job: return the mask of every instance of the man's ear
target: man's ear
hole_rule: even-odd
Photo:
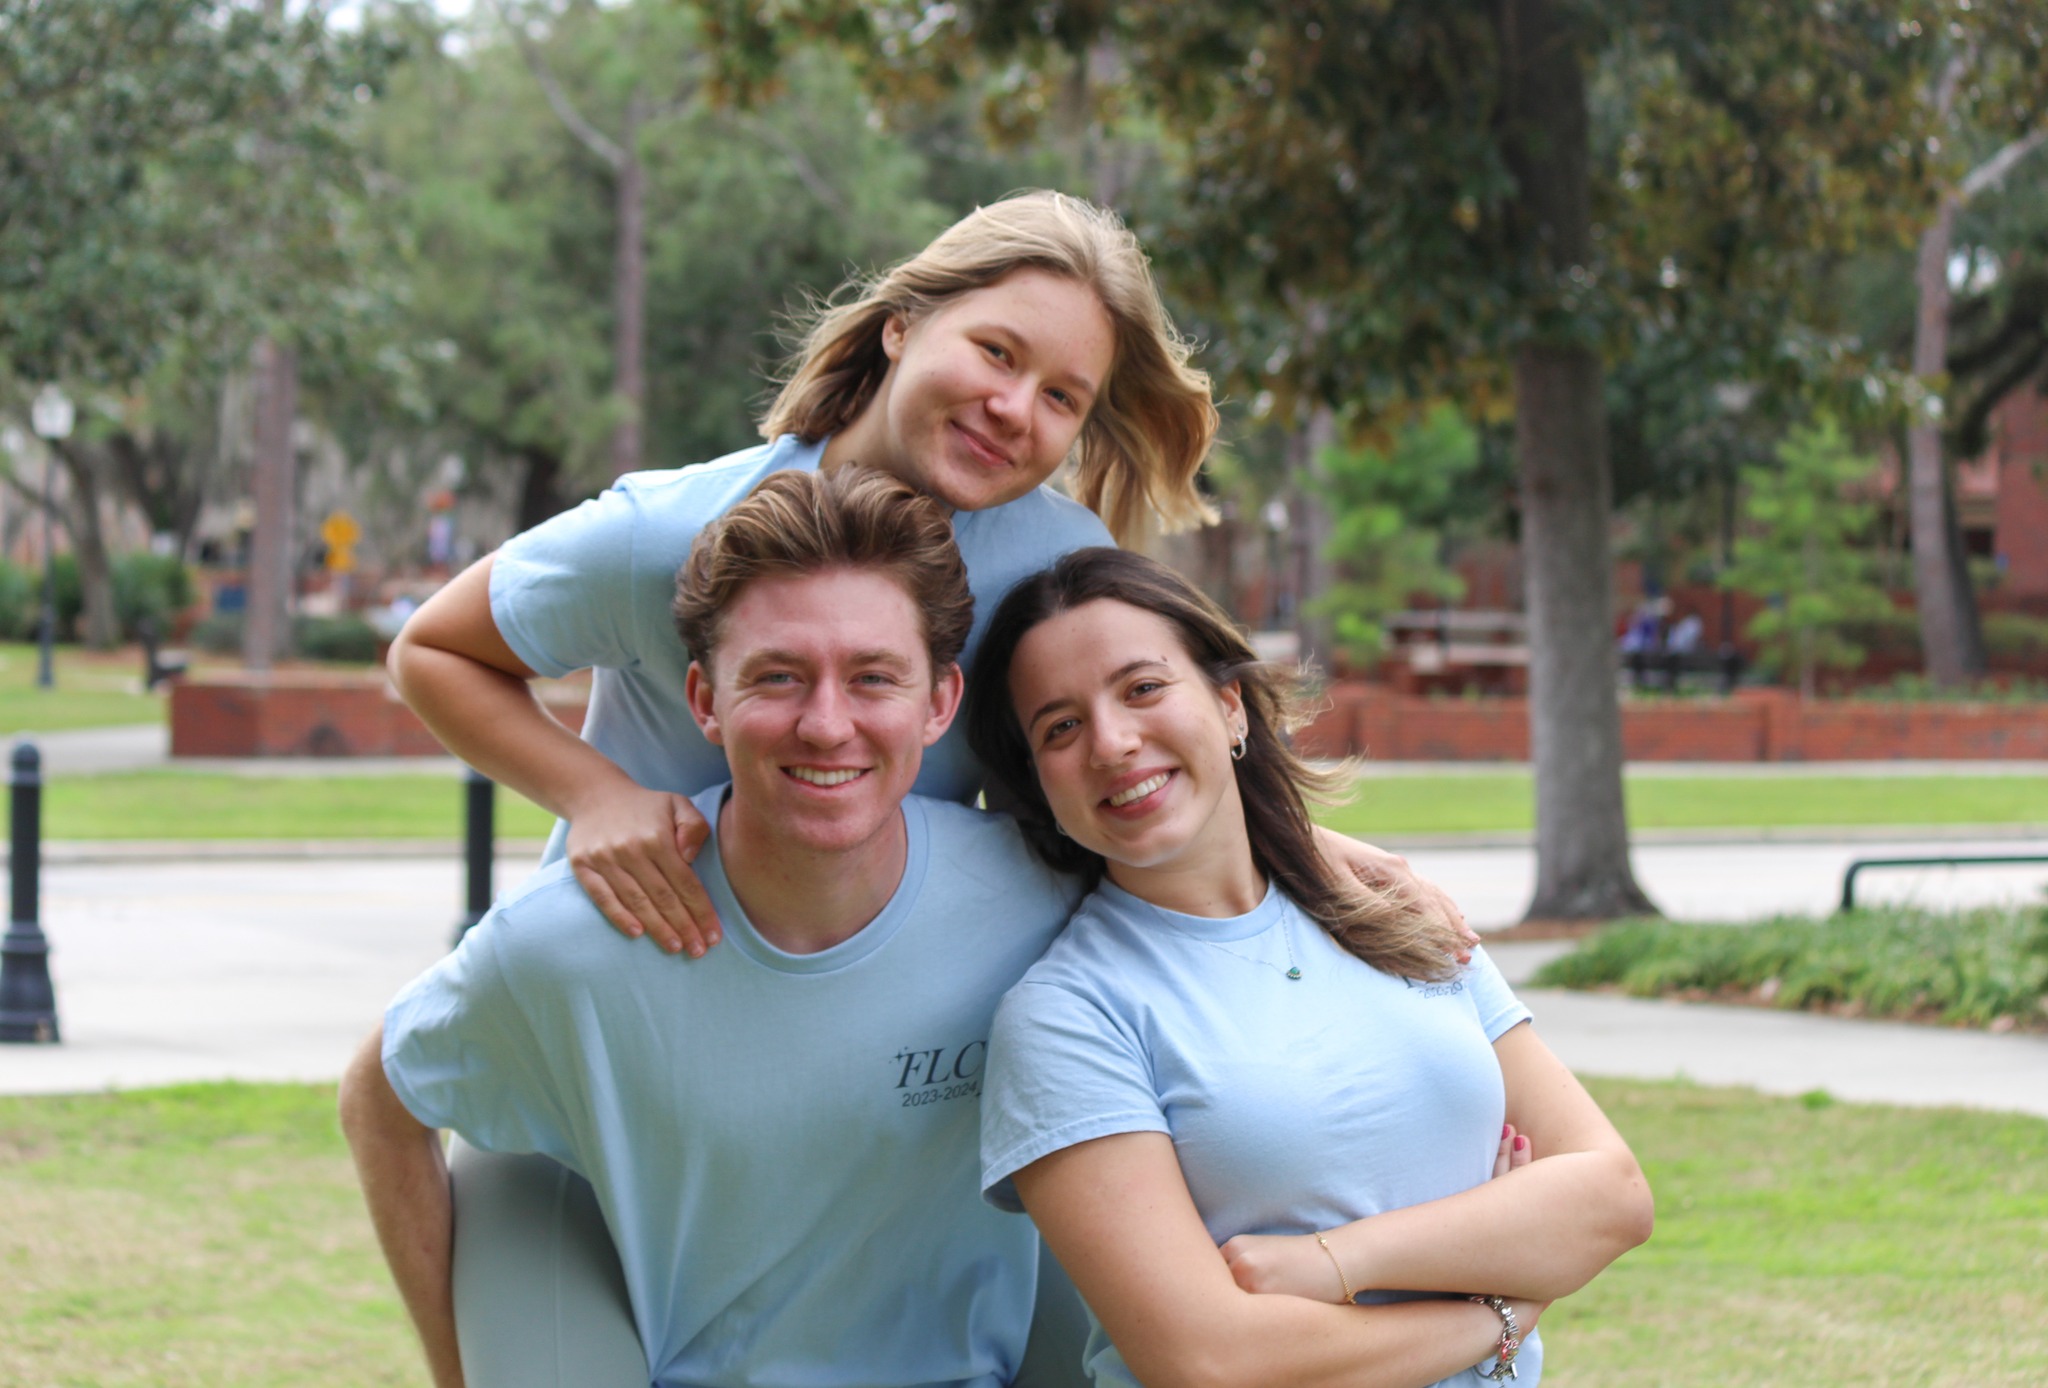
[[[722,746],[722,737],[713,703],[713,678],[701,662],[693,660],[688,667],[685,684],[686,701],[691,715],[708,741],[715,746]]]
[[[958,713],[964,696],[964,675],[958,663],[954,661],[937,674],[933,682],[930,712],[922,745],[928,747],[934,745],[949,727]]]

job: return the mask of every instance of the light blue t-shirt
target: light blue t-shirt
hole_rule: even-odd
[[[1079,888],[1036,861],[1008,819],[912,796],[903,807],[909,847],[902,882],[883,911],[855,936],[819,954],[790,955],[764,941],[734,900],[713,838],[696,865],[727,929],[727,945],[685,965],[657,957],[609,928],[563,863],[544,868],[393,1002],[385,1018],[384,1067],[401,1101],[423,1124],[452,1128],[486,1150],[544,1153],[590,1179],[615,1237],[652,1381],[667,1388],[885,1388],[889,1385],[1004,1385],[1015,1373],[1031,1324],[1038,1250],[1034,1230],[978,1199],[979,1099],[990,1025],[997,1002],[1066,922]],[[695,802],[714,825],[722,786]]]
[[[722,751],[705,740],[688,713],[684,690],[689,658],[671,618],[675,577],[700,530],[746,496],[761,479],[783,469],[816,470],[826,446],[783,434],[771,442],[693,467],[628,474],[600,496],[511,539],[496,553],[490,583],[491,615],[508,645],[530,668],[549,678],[596,667],[582,735],[644,788],[692,795],[730,775]],[[983,511],[954,513],[954,528],[976,605],[962,666],[970,664],[996,604],[1013,584],[1078,548],[1113,543],[1099,517],[1043,485],[1017,500]],[[970,804],[983,780],[959,720],[926,752],[916,793]],[[543,861],[561,857],[567,829],[558,823]]]
[[[1002,1003],[995,1023],[983,1113],[983,1188],[992,1204],[1018,1211],[1013,1174],[1041,1157],[1094,1138],[1129,1132],[1169,1133],[1206,1230],[1220,1244],[1236,1234],[1304,1234],[1457,1193],[1490,1179],[1505,1113],[1504,1084],[1491,1042],[1529,1016],[1482,949],[1454,980],[1421,984],[1379,972],[1345,951],[1289,898],[1275,889],[1247,916],[1213,919],[1165,911],[1105,881],[1084,903],[1067,930]],[[1099,1383],[1135,1382],[1097,1321],[1089,1345],[1089,1369]],[[1540,1378],[1541,1342],[1534,1335],[1517,1360],[1521,1384]],[[1474,1384],[1476,1375],[1461,1372],[1445,1384]]]

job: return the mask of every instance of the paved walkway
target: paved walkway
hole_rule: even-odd
[[[166,764],[169,757],[169,735],[167,723],[156,723],[25,735],[39,747],[44,777],[128,770]]]
[[[1731,922],[1765,919],[1778,914],[1827,915],[1838,905],[1844,871],[1854,859],[1944,855],[1961,856],[2048,855],[2048,833],[2035,828],[2028,837],[1952,839],[1923,835],[1871,839],[1746,842],[1713,835],[1687,841],[1636,841],[1631,855],[1638,881],[1663,912],[1676,919]],[[1413,845],[1390,839],[1418,873],[1448,887],[1478,930],[1501,928],[1519,920],[1534,892],[1534,849],[1514,843],[1462,845],[1435,840]],[[2038,899],[2048,888],[2048,863],[2006,867],[1870,869],[1858,876],[1858,902],[1917,903],[1950,908]]]
[[[0,1046],[0,1093],[74,1092],[204,1079],[331,1080],[397,988],[445,951],[460,904],[460,867],[448,857],[52,864],[45,872],[44,910],[64,1041],[58,1046]],[[2014,1110],[2048,1116],[2048,1037],[1970,1033],[1754,1010],[1530,991],[1540,1032],[1581,1073],[1748,1085],[1786,1095],[1824,1088],[1842,1099]],[[1418,853],[1414,860],[1466,901],[1520,902],[1509,858],[1526,850],[1501,849],[1438,862]],[[1707,884],[1754,876],[1757,849],[1702,846],[1688,871]],[[1497,951],[1511,978],[1523,978],[1556,944],[1502,942]],[[1644,880],[1665,901],[1685,899],[1654,855],[1644,854]],[[511,885],[530,859],[501,866],[500,887]],[[650,950],[649,967],[689,967]]]

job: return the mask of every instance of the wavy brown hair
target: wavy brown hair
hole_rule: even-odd
[[[873,570],[892,578],[909,594],[918,612],[934,677],[959,658],[972,624],[973,599],[949,514],[941,504],[889,475],[851,465],[829,473],[785,469],[768,475],[744,498],[699,533],[677,577],[672,616],[692,658],[711,668],[725,613],[749,583],[765,577],[803,575],[832,569]]]
[[[1077,439],[1071,463],[1075,497],[1098,514],[1121,544],[1135,540],[1155,517],[1169,530],[1214,519],[1195,482],[1218,425],[1209,376],[1189,363],[1192,348],[1170,321],[1138,240],[1111,211],[1057,192],[1030,190],[978,209],[943,232],[921,252],[879,275],[858,279],[812,309],[779,393],[759,425],[764,438],[790,433],[812,442],[843,429],[870,404],[890,364],[882,346],[883,326],[895,315],[914,321],[966,293],[990,286],[1018,269],[1037,268],[1075,281],[1095,293],[1112,323],[1115,345],[1110,374]]]
[[[1099,881],[1107,866],[1101,857],[1059,833],[1034,769],[1031,753],[1010,694],[1010,674],[1018,645],[1033,628],[1065,612],[1095,601],[1118,601],[1166,619],[1213,689],[1238,683],[1247,720],[1246,753],[1234,765],[1254,861],[1263,874],[1314,918],[1348,951],[1383,972],[1407,978],[1442,979],[1455,975],[1462,941],[1452,922],[1404,889],[1371,886],[1331,871],[1314,838],[1307,804],[1338,799],[1350,781],[1342,771],[1318,771],[1292,752],[1284,737],[1299,723],[1303,706],[1296,672],[1258,659],[1243,635],[1219,607],[1172,569],[1145,556],[1105,547],[1077,550],[1013,587],[995,611],[970,675],[966,714],[968,742],[994,781],[1012,797],[1020,826],[1039,855],[1053,867]]]

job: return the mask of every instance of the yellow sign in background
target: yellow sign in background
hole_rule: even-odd
[[[331,573],[349,573],[355,566],[354,545],[360,540],[362,533],[359,525],[351,515],[344,511],[335,511],[322,522],[320,533],[327,546],[326,567]]]

